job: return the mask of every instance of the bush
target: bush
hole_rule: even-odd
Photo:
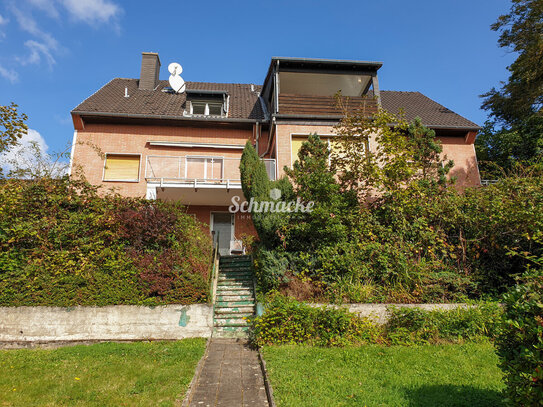
[[[520,279],[519,283],[504,296],[505,310],[502,329],[496,341],[497,351],[500,358],[500,366],[504,372],[505,377],[507,400],[511,406],[541,406],[543,402],[543,269],[529,271]]]
[[[253,322],[255,343],[259,345],[270,344],[294,344],[307,343],[322,346],[339,346],[356,343],[379,343],[381,336],[381,328],[367,319],[361,319],[343,309],[328,308],[324,307],[316,308],[280,295],[273,295],[271,300],[262,316],[255,318]]]
[[[461,307],[449,310],[439,310],[427,311],[416,308],[406,308],[392,309],[390,318],[386,324],[382,326],[367,318],[362,318],[342,308],[322,307],[314,307],[281,295],[274,293],[270,298],[263,315],[253,320],[255,342],[259,345],[270,344],[295,344],[304,343],[321,346],[339,346],[349,344],[373,344],[410,345],[430,343],[434,344],[446,342],[453,343],[486,340],[495,338],[502,311],[497,303],[484,303],[465,308]]]
[[[177,204],[120,197],[115,195],[100,196],[96,188],[80,181],[42,179],[38,181],[8,180],[0,184],[0,305],[18,306],[25,305],[46,305],[63,306],[82,305],[195,303],[207,301],[211,246],[210,239],[199,224]]]
[[[391,344],[415,344],[447,342],[475,341],[486,338],[492,338],[496,336],[502,311],[498,303],[483,303],[475,306],[459,307],[448,310],[436,310],[428,311],[417,308],[393,308],[389,319],[386,325],[386,332]]]

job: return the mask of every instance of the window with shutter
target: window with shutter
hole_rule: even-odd
[[[137,182],[139,181],[140,161],[140,155],[106,154],[106,159],[104,173],[104,181],[128,181]]]

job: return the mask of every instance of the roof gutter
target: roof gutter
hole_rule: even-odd
[[[130,118],[143,118],[152,119],[175,120],[200,121],[209,122],[231,122],[250,123],[254,123],[258,121],[258,119],[229,118],[221,117],[211,117],[201,116],[195,117],[179,116],[159,115],[137,114],[122,113],[100,112],[72,111],[71,114],[76,114],[82,116],[98,116],[107,117]]]

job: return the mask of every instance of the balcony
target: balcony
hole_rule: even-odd
[[[316,117],[320,116],[324,117],[331,116],[341,116],[345,113],[339,105],[338,107],[338,101],[335,96],[302,95],[288,94],[279,94],[279,113],[283,115],[302,116]],[[341,97],[341,103],[346,110],[351,113],[361,113],[365,116],[370,117],[378,111],[378,105],[377,100],[371,97]]]
[[[145,166],[145,178],[147,182],[162,187],[171,186],[193,188],[226,188],[227,190],[231,188],[240,189],[241,185],[239,165],[242,158],[235,158],[212,156],[147,156]],[[276,180],[276,167],[274,159],[264,159],[264,161],[270,180]]]

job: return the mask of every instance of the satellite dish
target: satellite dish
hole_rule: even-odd
[[[185,83],[183,79],[180,75],[183,70],[181,65],[177,63],[171,63],[168,67],[168,71],[170,72],[169,83],[172,89],[177,93],[183,93],[185,90]]]

